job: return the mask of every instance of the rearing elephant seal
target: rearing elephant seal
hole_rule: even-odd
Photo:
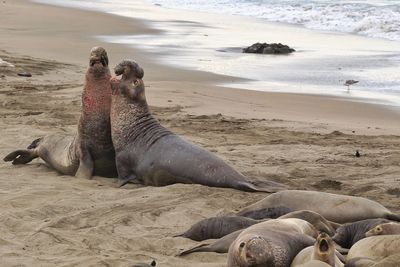
[[[262,210],[266,208],[270,208],[280,206],[284,206],[293,211],[304,210],[309,210],[318,213],[328,220],[338,223],[352,222],[372,218],[387,218],[385,219],[400,221],[400,215],[393,213],[382,205],[374,201],[365,198],[352,196],[313,191],[295,190],[286,190],[272,194],[261,200],[247,207],[238,213],[239,216],[252,211]]]
[[[116,161],[120,186],[130,181],[140,182],[146,185],[162,186],[177,183],[195,183],[209,186],[231,188],[246,191],[254,191],[275,192],[281,187],[279,184],[270,182],[270,187],[259,188],[252,184],[242,175],[218,157],[199,147],[186,141],[163,127],[151,114],[146,101],[144,84],[142,80],[143,74],[142,68],[132,60],[125,60],[115,67],[116,75],[122,75],[121,79],[113,78],[111,82],[112,90],[112,104],[111,115],[112,137],[116,153]]]
[[[62,174],[73,175],[90,179],[93,174],[105,176],[115,176],[116,172],[115,161],[115,154],[111,138],[110,115],[111,101],[110,72],[108,66],[108,59],[107,52],[102,47],[95,47],[91,50],[89,62],[89,67],[86,73],[85,82],[82,97],[82,111],[78,126],[78,131],[75,136],[55,135],[50,135],[34,140],[28,148],[14,151],[7,155],[4,159],[6,161],[12,161],[13,164],[25,164],[38,157],[42,159],[53,168]]]

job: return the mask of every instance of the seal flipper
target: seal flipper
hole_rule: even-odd
[[[89,152],[89,151],[81,149],[80,153],[79,162],[79,166],[77,171],[75,174],[76,177],[82,178],[91,179],[93,174],[94,168],[94,162]]]
[[[396,214],[390,213],[392,214],[387,214],[386,217],[386,219],[394,221],[396,221],[400,222],[400,214]]]
[[[132,174],[129,177],[125,178],[118,178],[118,185],[116,186],[121,187],[129,183],[132,183],[139,184],[139,180],[138,182],[136,175]]]
[[[15,150],[7,155],[3,160],[7,162],[12,160],[12,164],[15,165],[24,164],[28,163],[34,159],[38,157],[38,155],[32,150]]]
[[[197,246],[190,249],[184,251],[177,255],[178,256],[182,256],[190,254],[196,252],[213,252],[213,250],[210,250],[209,246],[211,245],[209,244],[201,244]]]

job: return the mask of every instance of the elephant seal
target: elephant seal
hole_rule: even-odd
[[[199,241],[210,239],[215,239],[220,238],[238,230],[246,228],[257,223],[262,222],[260,221],[249,218],[237,216],[222,216],[218,217],[213,217],[202,220],[193,225],[192,227],[182,234],[173,237],[183,237],[188,238],[192,240]]]
[[[162,186],[177,183],[193,183],[216,187],[234,188],[240,190],[253,192],[257,191],[264,192],[276,192],[282,185],[270,182],[270,186],[261,188],[250,183],[247,178],[235,170],[218,157],[203,149],[186,141],[163,127],[152,115],[147,104],[145,94],[145,87],[142,78],[144,74],[143,70],[134,60],[124,60],[115,67],[115,75],[123,75],[120,79],[116,77],[111,80],[112,95],[111,121],[113,142],[116,152],[116,161],[120,186],[132,181],[142,183],[146,185]]]
[[[279,218],[279,219],[290,218],[296,218],[301,219],[307,221],[313,225],[317,230],[328,234],[331,236],[335,235],[336,230],[335,230],[339,225],[335,223],[329,221],[319,214],[315,212],[307,210],[300,210],[302,211],[297,211],[291,212],[280,217]]]
[[[400,235],[380,235],[378,236],[373,236],[365,238],[361,240],[356,243],[351,247],[347,256],[348,260],[355,258],[369,258],[376,261],[387,257],[399,253],[400,243]]]
[[[389,220],[385,219],[367,219],[352,223],[348,223],[343,225],[336,229],[336,233],[333,237],[333,240],[339,245],[344,248],[350,248],[354,244],[365,237],[365,233],[372,228],[380,224],[390,222]]]
[[[298,267],[312,260],[318,260],[327,264],[332,267],[340,267],[345,266],[341,260],[337,255],[339,254],[335,248],[335,244],[332,239],[328,234],[321,232],[318,236],[316,241],[314,245],[306,248],[299,252],[293,260],[290,266],[293,267]]]
[[[400,225],[399,223],[389,222],[390,223],[386,223],[380,224],[376,226],[367,232],[365,234],[366,237],[378,235],[400,235]]]
[[[264,266],[285,267],[289,267],[294,257],[304,248],[313,244],[315,240],[311,237],[294,231],[283,230],[283,231],[269,227],[265,228],[261,227],[257,224],[243,230],[229,248],[227,266],[230,267],[255,267]]]
[[[264,208],[256,210],[252,210],[244,212],[241,212],[237,213],[237,217],[238,216],[246,217],[258,220],[270,218],[275,219],[292,211],[288,207],[280,206],[275,206],[277,207],[272,207]]]
[[[209,244],[202,244],[188,250],[183,251],[180,256],[186,255],[195,252],[211,252],[224,253],[228,252],[230,246],[242,232],[250,228],[257,229],[261,229],[256,231],[273,230],[282,231],[307,235],[313,237],[317,237],[317,230],[309,223],[303,220],[295,218],[291,218],[287,219],[274,219],[266,221],[261,222],[253,225],[248,228],[236,231],[221,238],[213,243]]]
[[[324,262],[317,260],[312,260],[310,261],[305,263],[299,266],[300,267],[332,267],[332,266]]]
[[[293,211],[302,210],[308,210],[313,211],[321,215],[328,220],[338,223],[352,222],[372,218],[387,218],[385,219],[400,221],[400,215],[393,213],[382,205],[374,201],[364,198],[345,195],[340,195],[329,193],[313,191],[295,190],[286,190],[272,194],[261,200],[243,209],[239,214],[251,211],[280,206],[285,206]]]
[[[399,267],[400,259],[400,253],[396,253],[398,254],[391,255],[380,260],[374,260],[370,258],[362,257],[353,258],[347,261],[345,265],[345,267]]]
[[[108,58],[106,50],[100,47],[94,47],[90,52],[89,66],[85,78],[85,83],[82,96],[82,111],[78,125],[78,131],[75,136],[55,135],[50,135],[34,140],[30,146],[26,149],[17,150],[12,152],[5,157],[3,161],[12,161],[12,164],[25,164],[38,157],[45,161],[48,165],[63,174],[73,175],[90,179],[93,174],[105,176],[116,176],[115,158],[115,154],[111,138],[110,116],[111,100],[110,72],[108,65]]]
[[[196,252],[208,252],[223,253],[227,253],[231,244],[232,244],[243,230],[242,228],[242,230],[238,230],[223,237],[209,244],[201,244],[197,246],[190,249],[184,251],[179,254],[179,256],[182,256],[190,254]]]

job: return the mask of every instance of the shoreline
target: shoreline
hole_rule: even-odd
[[[151,57],[157,57],[157,63],[175,68],[207,72],[219,75],[225,75],[245,80],[239,81],[225,81],[221,86],[261,91],[337,96],[347,99],[369,103],[400,106],[399,81],[400,77],[397,71],[400,65],[396,59],[400,53],[400,43],[348,34],[342,34],[311,30],[298,26],[266,21],[261,19],[242,16],[178,10],[154,5],[142,0],[136,0],[120,8],[104,3],[93,9],[123,17],[144,20],[150,28],[157,29],[155,33],[133,35],[129,34],[118,34],[96,36],[102,41],[117,44],[122,44],[144,52]],[[258,55],[241,53],[241,49],[255,42],[268,41],[273,42],[280,42],[291,45],[298,51],[289,55]],[[61,5],[90,10],[87,4],[59,1]],[[350,90],[345,90],[344,81],[351,79],[361,81]],[[217,17],[219,22],[214,26]]]

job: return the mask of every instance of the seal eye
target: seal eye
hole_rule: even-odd
[[[245,242],[241,242],[239,246],[241,248],[243,248],[245,246]]]

